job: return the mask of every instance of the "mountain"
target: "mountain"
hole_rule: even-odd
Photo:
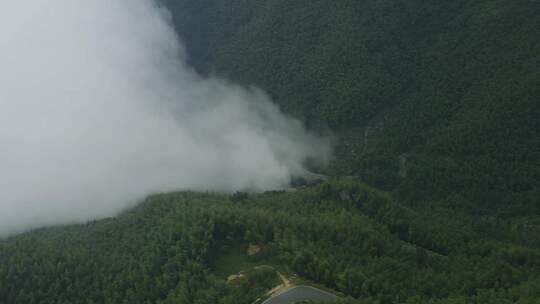
[[[270,192],[259,194],[237,193],[233,195],[190,193],[178,193],[154,195],[132,210],[117,217],[85,224],[42,229],[0,241],[0,303],[156,303],[197,304],[251,304],[258,298],[265,298],[268,290],[279,284],[276,273],[288,278],[293,284],[318,286],[342,297],[341,303],[480,303],[536,303],[540,296],[540,223],[496,220],[490,217],[475,217],[439,204],[413,209],[402,205],[388,194],[352,180],[338,180],[293,191]],[[259,253],[250,256],[249,251]]]
[[[226,194],[184,192],[153,195],[117,217],[75,225],[44,228],[0,240],[0,304],[131,303],[232,304],[261,303],[280,282],[317,287],[340,297],[336,303],[376,304],[539,303],[540,284],[540,0],[463,0],[447,1],[393,0],[335,1],[313,0],[161,0],[171,13],[171,21],[186,44],[191,64],[203,75],[217,75],[248,86],[262,87],[284,112],[303,121],[310,130],[335,137],[335,157],[329,167],[312,169],[329,177],[326,181],[298,181],[291,190]]]
[[[171,11],[176,29],[186,42],[192,63],[203,73],[220,75],[247,85],[260,86],[269,93],[285,112],[303,120],[310,128],[324,132],[330,130],[337,136],[336,159],[327,173],[337,175],[354,175],[371,184],[388,189],[394,189],[405,197],[416,199],[438,198],[482,212],[498,210],[505,214],[522,214],[538,210],[540,168],[540,2],[528,0],[397,1],[393,0],[339,1],[233,0],[224,2],[215,0],[182,1],[162,0]]]

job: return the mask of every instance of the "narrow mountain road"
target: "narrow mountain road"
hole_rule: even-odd
[[[291,288],[295,286],[291,284],[290,280],[283,275],[278,271],[276,271],[282,282],[283,283],[279,285],[272,289],[268,292],[267,293],[268,296],[274,297],[283,293],[291,289]]]

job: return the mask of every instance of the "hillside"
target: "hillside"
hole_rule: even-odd
[[[276,291],[292,286],[314,286],[340,299],[332,304],[539,304],[540,294],[540,0],[458,0],[452,1],[356,0],[159,0],[169,8],[175,28],[185,42],[190,64],[203,75],[218,76],[232,82],[264,89],[285,113],[302,121],[311,131],[333,137],[335,144],[334,160],[324,169],[307,161],[305,166],[322,176],[310,181],[295,177],[290,188],[282,191],[221,193],[203,192],[156,193],[115,217],[79,224],[43,228],[0,239],[0,304],[154,304],[261,304]],[[220,139],[223,146],[205,145],[212,153],[196,155],[199,159],[184,174],[177,189],[194,189],[181,183],[192,178],[204,186],[243,174],[214,174],[210,167],[219,165],[220,148],[241,145],[251,153],[248,141],[230,141],[219,127],[209,142]],[[177,159],[165,141],[184,143],[171,133],[149,148]],[[232,167],[251,166],[258,172],[269,168],[263,164],[243,163],[243,154],[225,165]],[[144,149],[122,143],[121,157],[138,151],[147,158],[154,158]],[[157,181],[174,180],[167,173],[184,169],[156,159],[166,174]],[[74,182],[72,187],[89,188],[104,176],[100,170],[89,183]],[[89,209],[109,203],[98,200],[65,208]],[[153,167],[137,166],[137,172],[144,182]],[[14,215],[22,214],[31,207],[13,203]],[[185,127],[190,130],[214,121],[192,118],[198,123]],[[37,195],[40,212],[53,204]],[[187,164],[199,150],[190,150],[181,156]],[[79,189],[65,187],[51,190],[77,194]],[[145,81],[151,81],[146,74],[127,66]],[[122,190],[111,181],[106,193]],[[138,138],[161,137],[161,133],[141,134]],[[84,163],[92,151],[75,157]],[[224,121],[233,119],[210,110]],[[28,173],[41,170],[30,165]],[[118,115],[127,116],[122,105]],[[148,66],[164,68],[153,61]],[[146,127],[136,116],[133,121]],[[83,172],[73,169],[69,176]],[[151,50],[160,48],[149,42]],[[28,155],[38,153],[27,148]]]
[[[171,10],[177,30],[186,42],[192,63],[203,73],[220,75],[247,85],[257,85],[267,90],[284,111],[301,119],[313,129],[325,132],[330,129],[337,137],[336,158],[328,173],[338,175],[355,175],[372,184],[397,191],[401,196],[415,199],[440,198],[482,213],[498,209],[505,214],[520,214],[538,210],[540,164],[540,2],[527,0],[474,1],[470,0],[446,1],[331,1],[239,0],[163,1]]]
[[[277,283],[275,274],[268,265],[272,265],[287,275],[295,274],[307,282],[322,284],[342,297],[356,297],[358,302],[349,298],[348,303],[534,303],[540,296],[540,243],[537,217],[535,234],[532,219],[525,223],[471,217],[458,211],[434,204],[428,209],[412,210],[402,206],[388,194],[355,182],[341,180],[290,192],[269,192],[261,194],[238,193],[234,195],[183,193],[163,194],[150,197],[138,207],[118,217],[79,225],[42,229],[0,241],[0,303],[111,303],[248,304],[261,297]],[[248,258],[244,250],[250,243],[265,249],[259,254]],[[261,269],[257,272],[244,272],[244,277],[227,282],[229,276],[248,269]]]

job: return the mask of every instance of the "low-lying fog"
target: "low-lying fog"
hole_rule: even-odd
[[[113,215],[152,193],[177,190],[199,190],[222,191],[276,189],[287,185],[291,176],[303,173],[302,163],[307,157],[324,158],[329,154],[328,142],[307,132],[299,122],[283,115],[261,90],[241,87],[221,79],[202,77],[186,64],[185,50],[170,25],[167,12],[150,0],[37,0],[31,1],[3,0],[0,6],[0,138],[0,236],[46,225],[80,222]]]

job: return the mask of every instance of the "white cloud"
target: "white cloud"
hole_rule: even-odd
[[[6,234],[46,225],[67,223],[114,215],[150,193],[177,190],[235,191],[245,189],[262,190],[280,188],[287,184],[291,175],[301,174],[303,161],[308,157],[325,157],[329,150],[326,142],[306,132],[300,123],[281,114],[264,93],[254,88],[243,88],[219,79],[206,79],[196,74],[186,63],[183,47],[167,22],[166,13],[149,0],[3,0],[0,5],[0,126],[0,234]]]

